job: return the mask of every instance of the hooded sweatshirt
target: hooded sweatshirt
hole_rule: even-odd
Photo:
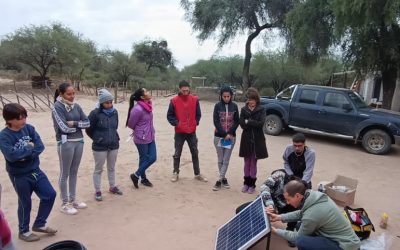
[[[337,242],[342,249],[347,250],[357,250],[360,246],[360,241],[359,239],[351,227],[350,223],[343,215],[335,203],[325,194],[317,191],[307,190],[304,197],[303,203],[299,210],[281,215],[282,222],[290,222],[301,221],[301,225],[298,231],[289,231],[281,229],[277,229],[277,234],[289,241],[295,242],[299,236],[308,236],[315,235],[325,237]]]
[[[213,114],[213,120],[215,128],[214,136],[224,138],[228,134],[236,136],[236,130],[239,125],[239,112],[237,104],[230,100],[228,104],[224,102],[221,94],[221,101],[215,104]]]

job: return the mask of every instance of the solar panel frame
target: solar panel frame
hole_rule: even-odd
[[[259,242],[263,238],[268,235],[271,231],[270,223],[267,215],[265,212],[265,207],[261,197],[259,197],[256,199],[217,230],[215,245],[215,250],[242,250],[247,249]],[[239,242],[235,239],[238,237],[244,237],[244,239],[240,239]],[[247,217],[251,215],[250,220],[244,221],[242,219],[250,219]],[[224,238],[229,237],[229,240]],[[234,234],[230,237],[228,236]],[[220,236],[222,238],[219,240]]]

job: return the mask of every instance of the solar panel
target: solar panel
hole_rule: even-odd
[[[215,250],[243,250],[252,246],[269,233],[270,233],[270,224],[264,209],[264,205],[261,197],[260,196],[229,221],[218,229],[216,239]]]

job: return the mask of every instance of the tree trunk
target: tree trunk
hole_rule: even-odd
[[[256,29],[256,31],[248,36],[245,47],[245,55],[243,69],[242,81],[243,83],[243,89],[246,90],[250,87],[251,87],[250,76],[250,66],[252,54],[251,51],[251,44],[255,37],[256,38],[258,36],[262,29]]]
[[[396,84],[395,91],[394,91],[391,105],[391,109],[395,111],[400,112],[400,69],[398,69],[397,79]]]
[[[391,109],[391,107],[394,91],[395,93],[397,74],[397,69],[395,68],[389,68],[383,71],[382,72],[383,94],[383,100],[382,107],[386,109]]]

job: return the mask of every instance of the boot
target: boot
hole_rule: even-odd
[[[244,176],[244,181],[243,185],[244,184],[242,188],[242,192],[245,193],[248,191],[250,184],[250,182],[249,182],[251,178],[252,177],[246,176]]]
[[[247,193],[251,194],[255,192],[255,187],[256,187],[255,183],[257,179],[258,178],[253,178],[249,177],[249,185],[248,183],[249,189],[248,187]]]

